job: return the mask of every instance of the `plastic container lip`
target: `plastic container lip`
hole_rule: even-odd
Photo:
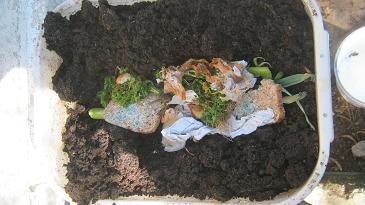
[[[338,89],[340,93],[344,98],[347,101],[357,107],[365,108],[365,100],[358,99],[355,95],[359,96],[356,90],[352,90],[345,85],[347,83],[340,80],[344,78],[341,75],[341,69],[345,69],[339,65],[347,58],[349,62],[353,57],[357,57],[361,54],[354,48],[348,49],[354,45],[354,42],[358,42],[364,44],[365,44],[365,25],[364,27],[359,28],[348,35],[341,43],[337,50],[334,62],[334,72],[336,80],[336,84]],[[365,99],[365,93],[359,93],[364,96],[363,99]],[[354,53],[356,56],[351,57]],[[363,66],[365,70],[365,63]],[[361,65],[356,65],[359,66]]]
[[[34,20],[34,11],[42,12],[44,16],[46,11],[52,10],[66,17],[77,12],[81,7],[81,0],[30,0],[24,2],[27,14],[25,19],[29,20],[29,25],[33,25],[35,20],[37,22],[33,32],[23,32],[22,35],[27,35],[25,39],[29,39],[29,57],[26,59],[35,64],[32,73],[35,77],[34,83],[37,87],[31,93],[34,97],[34,113],[32,129],[34,131],[33,138],[38,139],[37,146],[41,156],[45,158],[42,162],[49,163],[44,172],[47,176],[46,181],[54,192],[58,199],[62,199],[72,204],[74,204],[64,188],[67,181],[67,171],[63,165],[68,162],[67,157],[63,151],[63,146],[61,134],[67,117],[66,110],[63,103],[60,103],[58,97],[53,91],[51,82],[51,78],[60,65],[62,61],[55,53],[47,50],[44,39],[42,36],[42,28],[43,18]],[[273,199],[259,202],[255,201],[251,201],[245,198],[236,198],[223,203],[228,205],[235,204],[260,205],[286,205],[297,204],[304,200],[313,190],[319,183],[325,171],[328,162],[330,150],[330,143],[333,139],[334,132],[333,127],[331,83],[331,76],[328,32],[324,28],[321,13],[316,0],[301,0],[308,15],[312,22],[314,47],[314,56],[316,83],[317,116],[319,145],[318,150],[318,160],[309,178],[304,182],[302,186],[280,194]],[[168,195],[159,197],[143,196],[122,197],[115,200],[101,199],[94,204],[99,205],[109,205],[113,203],[127,205],[139,205],[143,204],[164,205],[215,205],[220,202],[211,199],[201,200],[189,197],[181,197]],[[114,5],[120,5],[131,4],[142,1],[156,1],[154,0],[108,0],[109,4]],[[97,4],[97,0],[90,0],[93,4]],[[49,157],[52,152],[56,152],[50,157]],[[63,204],[63,201],[56,204]]]

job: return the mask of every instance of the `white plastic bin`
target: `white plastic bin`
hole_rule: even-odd
[[[45,41],[43,37],[42,24],[47,11],[52,10],[59,12],[66,16],[74,13],[81,8],[81,0],[30,0],[21,2],[23,30],[23,39],[22,44],[25,50],[21,56],[28,71],[29,97],[29,118],[30,134],[39,165],[40,181],[30,188],[34,203],[51,200],[55,204],[64,204],[64,201],[70,201],[63,188],[67,180],[65,176],[66,169],[62,165],[67,162],[67,156],[62,151],[61,133],[65,123],[66,115],[64,105],[58,98],[56,93],[52,89],[51,79],[62,60],[53,52],[46,50]],[[330,60],[328,32],[324,29],[321,13],[315,0],[302,0],[313,25],[315,48],[315,64],[318,130],[320,147],[319,145],[318,161],[313,172],[306,182],[301,187],[279,195],[272,200],[260,202],[251,202],[246,199],[235,199],[224,203],[233,204],[239,203],[248,204],[296,204],[300,202],[316,187],[324,173],[329,156],[330,143],[333,139],[333,124],[332,113]],[[122,198],[118,200],[100,200],[95,204],[110,204],[115,203],[124,205],[145,203],[154,204],[209,204],[218,202],[211,200],[199,200],[192,198],[184,198],[175,196],[157,197],[150,197],[137,196]],[[109,0],[110,4],[114,5],[127,4],[132,4],[141,0]],[[44,196],[44,190],[47,190],[48,194]]]

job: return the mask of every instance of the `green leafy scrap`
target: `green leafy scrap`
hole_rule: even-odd
[[[248,71],[256,77],[262,77],[264,79],[272,79],[272,74],[269,68],[270,67],[250,67],[249,66]]]
[[[105,119],[104,118],[103,113],[104,112],[104,108],[94,108],[90,109],[88,113],[91,118],[97,120]]]
[[[103,88],[102,90],[98,92],[97,96],[99,99],[102,106],[102,107],[106,107],[110,101],[111,100],[112,92],[112,91],[116,84],[115,81],[114,77],[110,76],[104,78],[104,83]]]
[[[253,66],[248,68],[248,71],[256,77],[261,77],[264,79],[271,79],[276,83],[282,85],[282,92],[288,95],[288,96],[283,97],[283,103],[290,104],[295,102],[301,111],[304,115],[307,123],[314,131],[315,129],[314,125],[310,122],[309,118],[304,109],[300,101],[306,97],[307,93],[305,92],[301,92],[293,96],[286,88],[299,84],[306,81],[310,79],[314,79],[314,75],[309,73],[291,75],[291,76],[284,77],[284,73],[281,71],[277,73],[273,79],[270,69],[271,66],[270,63],[266,62],[265,58],[259,57],[253,58]]]
[[[128,73],[129,72],[129,68],[127,67],[118,67],[120,66],[117,67],[118,73],[119,74]]]
[[[253,59],[253,66],[248,67],[248,71],[256,77],[261,77],[264,79],[272,79],[272,74],[270,69],[271,65],[270,63],[266,62],[266,60],[262,57],[257,57]]]
[[[199,105],[203,108],[203,114],[200,120],[210,127],[215,127],[219,121],[223,118],[228,108],[231,103],[231,101],[224,99],[224,95],[212,89],[210,85],[202,75],[198,77],[195,76],[195,72],[191,69],[183,78],[183,86],[188,89],[194,91],[197,95],[197,101]]]
[[[215,94],[214,94],[210,96],[209,95],[209,100],[208,100],[202,105],[203,107],[203,115],[201,120],[211,127],[215,127],[219,121],[223,118],[231,102],[226,100],[223,100],[222,97]]]
[[[112,100],[117,103],[121,106],[123,107],[127,107],[128,105],[136,103],[148,96],[149,92],[149,90],[148,85],[147,85],[138,77],[130,77],[132,78],[122,84],[118,84],[113,88],[112,95]]]
[[[140,76],[131,75],[131,78],[122,84],[116,84],[115,77],[109,76],[104,79],[104,85],[102,90],[98,92],[98,97],[102,106],[105,107],[109,104],[110,100],[112,100],[120,105],[120,106],[125,107],[138,102],[147,97],[150,93],[161,94],[161,90],[154,85],[151,81],[142,79]],[[120,74],[128,72],[128,68],[121,68],[117,67]]]
[[[158,79],[162,81],[163,81],[163,75],[161,70],[157,70],[154,74],[154,76],[156,79],[157,80]]]
[[[297,74],[282,78],[276,81],[277,83],[281,84],[284,88],[299,84],[307,80],[308,79],[313,78],[313,74],[305,73],[303,74]]]

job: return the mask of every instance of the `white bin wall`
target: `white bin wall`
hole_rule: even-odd
[[[66,182],[64,163],[67,163],[67,158],[62,151],[61,133],[66,119],[64,103],[60,101],[57,95],[52,89],[51,78],[62,61],[56,54],[45,49],[45,43],[42,37],[42,23],[47,11],[54,10],[61,2],[64,6],[58,7],[59,11],[67,13],[77,10],[82,0],[0,0],[0,91],[1,95],[0,106],[1,115],[0,120],[1,135],[0,152],[0,204],[9,205],[45,204],[60,205],[70,200],[62,188]],[[245,202],[252,204],[292,204],[300,201],[316,186],[323,173],[328,160],[329,144],[333,136],[332,117],[330,102],[329,58],[327,33],[323,29],[322,20],[317,6],[314,0],[303,0],[308,6],[308,12],[314,23],[316,43],[316,57],[317,75],[322,83],[317,86],[317,91],[321,96],[318,116],[320,120],[320,134],[326,133],[320,137],[321,151],[316,169],[307,183],[300,190],[294,190],[290,193],[285,193],[274,200],[258,203],[251,203],[243,199],[230,201],[229,203]],[[172,204],[187,203],[202,204],[210,202],[176,197],[158,198],[134,197],[121,199],[117,204],[138,204],[146,200],[152,204]],[[130,4],[141,0],[110,0],[110,4]],[[113,202],[107,201],[98,201],[98,204],[109,204]]]

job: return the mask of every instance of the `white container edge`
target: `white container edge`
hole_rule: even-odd
[[[29,118],[29,122],[31,133],[31,137],[34,141],[34,147],[39,156],[44,162],[42,166],[44,166],[44,182],[54,193],[60,201],[56,204],[63,204],[63,200],[69,201],[71,200],[63,188],[67,180],[65,176],[66,172],[63,164],[67,163],[67,157],[62,151],[63,145],[61,139],[61,134],[65,122],[66,116],[64,105],[53,91],[51,83],[51,78],[55,71],[59,66],[62,60],[53,52],[47,51],[44,40],[41,36],[43,32],[41,25],[45,16],[47,11],[54,9],[56,5],[62,2],[55,10],[60,12],[73,13],[80,9],[81,4],[81,0],[52,0],[48,1],[44,0],[33,0],[24,2],[22,10],[24,12],[23,16],[28,17],[23,23],[28,31],[21,41],[25,48],[26,48],[22,54],[22,64],[31,69],[28,82],[30,91]],[[332,110],[329,40],[328,32],[324,29],[322,16],[318,6],[315,0],[302,0],[308,14],[312,22],[314,35],[316,91],[319,146],[318,160],[313,172],[306,182],[301,187],[279,195],[272,200],[257,202],[253,202],[246,199],[233,199],[223,204],[258,204],[262,205],[271,204],[298,204],[317,186],[325,171],[329,156],[330,144],[334,137]],[[212,200],[199,200],[192,198],[184,198],[175,196],[157,197],[133,196],[135,197],[127,197],[116,200],[100,200],[95,203],[99,205],[117,203],[115,204],[131,205],[143,203],[156,204],[214,204],[219,202]],[[140,0],[108,0],[113,5],[128,4],[132,4]]]

